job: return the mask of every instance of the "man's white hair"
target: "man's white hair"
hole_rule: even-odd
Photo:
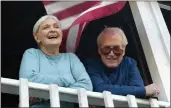
[[[106,27],[99,35],[97,39],[97,42],[98,46],[101,45],[101,41],[102,35],[103,37],[105,33],[108,32],[113,32],[115,36],[115,34],[121,34],[117,36],[121,36],[122,38],[122,43],[125,47],[128,43],[128,42],[124,32],[123,31],[123,30],[117,27]]]
[[[35,24],[33,28],[33,33],[37,33],[37,31],[38,31],[40,26],[46,19],[50,18],[56,20],[58,23],[59,21],[60,20],[56,17],[52,15],[44,15],[46,16],[42,16]]]

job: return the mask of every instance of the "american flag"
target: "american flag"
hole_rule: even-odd
[[[63,32],[63,40],[61,46],[60,51],[65,52],[74,52],[76,49],[79,43],[81,36],[83,30],[89,22],[100,18],[114,14],[120,11],[124,6],[126,2],[124,1],[84,1],[80,0],[82,1],[42,1],[45,7],[47,14],[52,14],[54,15],[60,20]]]

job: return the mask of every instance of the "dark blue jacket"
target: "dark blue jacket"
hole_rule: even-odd
[[[120,95],[124,95],[131,94],[136,96],[137,97],[145,97],[145,91],[144,84],[141,77],[140,73],[136,65],[136,61],[129,57],[125,56],[120,64],[117,68],[110,69],[105,66],[102,62],[101,60],[94,59],[90,59],[85,61],[84,64],[89,75],[92,81],[94,90],[96,92],[110,91],[113,94]]]

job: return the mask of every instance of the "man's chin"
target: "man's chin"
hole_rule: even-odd
[[[115,68],[119,65],[115,63],[113,64],[107,64],[105,65],[109,68]]]

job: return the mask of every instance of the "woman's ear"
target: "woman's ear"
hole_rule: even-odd
[[[39,41],[38,36],[36,33],[33,33],[34,38],[37,43],[40,43],[40,39]]]

